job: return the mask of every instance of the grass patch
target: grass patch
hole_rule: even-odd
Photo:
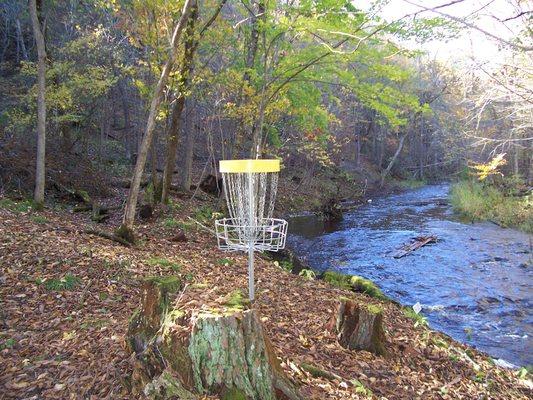
[[[81,278],[75,276],[71,274],[66,274],[63,278],[59,279],[48,279],[42,283],[46,289],[52,291],[57,291],[72,290],[76,287],[81,283]]]
[[[234,261],[228,258],[221,258],[216,261],[216,264],[222,266],[230,266],[234,264]]]
[[[163,221],[163,223],[164,227],[170,229],[178,228],[184,231],[189,231],[191,230],[193,225],[192,224],[181,221],[174,218],[168,218]]]
[[[274,261],[274,265],[278,266],[279,267],[288,272],[292,272],[294,266],[292,262],[287,260],[284,260],[280,261]]]
[[[31,211],[31,210],[33,206],[33,202],[29,200],[19,201],[18,202],[7,198],[2,198],[4,199],[0,199],[0,208],[3,208],[13,212],[22,213]]]
[[[145,278],[145,281],[152,283],[158,287],[161,291],[168,294],[177,292],[181,287],[181,281],[179,277],[173,276],[150,276]]]
[[[17,341],[13,338],[8,338],[10,339],[6,339],[1,345],[0,343],[0,350],[9,349],[13,348],[15,346],[16,342]]]
[[[101,328],[106,326],[110,323],[109,319],[96,318],[92,318],[84,322],[80,325],[80,328],[84,330],[93,329],[101,329]]]
[[[505,194],[494,186],[486,185],[473,181],[462,181],[453,185],[450,192],[450,200],[454,210],[463,216],[473,221],[489,220],[505,227],[515,227],[529,233],[533,233],[533,195],[519,197]]]
[[[181,271],[182,266],[178,263],[169,260],[164,258],[151,258],[147,260],[146,259],[146,263],[151,266],[157,266],[172,270],[172,271],[177,272]]]
[[[181,211],[183,207],[182,204],[181,204],[174,200],[169,198],[168,200],[168,204],[169,208],[176,212]]]
[[[367,304],[366,307],[367,309],[370,313],[375,315],[383,313],[383,308],[378,305],[374,304]]]
[[[46,217],[39,215],[35,215],[31,217],[31,219],[32,221],[38,224],[45,224],[49,222],[49,221]]]
[[[428,326],[428,324],[427,320],[424,316],[420,314],[415,312],[411,307],[405,307],[403,310],[404,315],[409,318],[413,320],[415,322],[414,326],[416,327],[421,326]]]
[[[351,283],[351,276],[342,274],[334,271],[326,271],[323,275],[323,280],[338,288],[348,290],[352,290]]]
[[[352,276],[350,282],[353,290],[357,292],[364,293],[371,297],[383,300],[388,299],[383,294],[379,288],[371,281],[367,279],[357,276]]]

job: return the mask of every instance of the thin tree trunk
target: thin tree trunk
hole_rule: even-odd
[[[17,37],[19,44],[20,42],[20,47],[22,55],[22,58],[27,61],[29,59],[26,47],[25,45],[19,18],[16,21]]]
[[[398,147],[393,157],[390,161],[387,167],[382,173],[380,186],[384,185],[385,180],[397,159],[403,148],[404,143],[405,139],[408,135],[408,132],[405,132],[400,138],[399,142]]]
[[[519,164],[520,153],[520,149],[519,146],[515,145],[514,152],[514,175],[519,175],[520,171]]]
[[[194,154],[195,134],[196,133],[194,129],[189,129],[185,128],[186,133],[184,138],[183,149],[183,157],[182,172],[179,184],[182,190],[186,191],[190,190],[191,184],[191,174]]]
[[[158,198],[158,194],[160,189],[160,184],[158,179],[157,170],[158,165],[157,156],[157,143],[158,139],[157,137],[157,133],[155,133],[152,142],[150,150],[150,163],[151,171],[152,193],[152,197],[150,200],[150,204],[154,204],[157,198]]]
[[[179,134],[182,123],[182,118],[181,118],[185,103],[185,96],[181,92],[176,100],[172,110],[171,123],[167,136],[167,151],[163,175],[162,189],[161,202],[166,203],[170,192],[170,188],[175,165],[176,164],[177,150],[179,142]]]
[[[46,108],[45,93],[46,53],[44,37],[37,13],[37,9],[36,0],[29,0],[29,9],[31,17],[34,36],[36,41],[38,56],[38,73],[37,118],[37,145],[36,168],[36,174],[34,198],[35,203],[38,208],[42,208],[44,204],[45,172],[45,157],[46,135]]]
[[[198,16],[197,7],[195,4],[191,10],[191,15],[188,22],[185,34],[186,38],[183,62],[180,69],[180,79],[178,83],[178,95],[172,108],[171,121],[167,135],[167,150],[162,183],[161,201],[165,204],[168,200],[169,192],[176,161],[177,151],[179,140],[179,134],[182,123],[182,114],[185,103],[185,94],[189,87],[191,73],[193,68],[194,56],[198,42],[194,40],[195,26]]]
[[[168,59],[163,68],[152,98],[149,114],[144,134],[135,166],[123,219],[123,223],[118,233],[123,235],[133,241],[133,229],[137,202],[140,186],[142,176],[155,127],[156,119],[164,88],[168,80],[169,75],[175,60],[176,52],[178,43],[186,23],[189,17],[191,5],[196,0],[185,0],[181,16],[174,30],[172,38],[171,47]]]

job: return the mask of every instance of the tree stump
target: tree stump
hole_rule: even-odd
[[[376,305],[360,305],[351,300],[345,299],[341,299],[337,314],[334,321],[335,330],[339,343],[343,347],[354,350],[365,350],[378,355],[386,355],[385,342],[385,336],[383,328],[383,309]]]
[[[139,210],[139,217],[143,220],[147,220],[153,217],[154,209],[152,204],[148,204],[148,203],[142,205]]]
[[[196,399],[204,395],[218,395],[225,400],[298,400],[302,399],[293,383],[284,373],[263,328],[257,311],[238,308],[194,312],[168,308],[168,290],[162,290],[157,284],[147,283],[143,289],[141,308],[134,314],[128,330],[126,342],[130,351],[135,354],[135,359],[132,378],[133,393],[142,393],[152,399]]]

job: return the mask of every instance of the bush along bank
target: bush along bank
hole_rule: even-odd
[[[514,227],[529,233],[533,233],[533,196],[530,189],[523,188],[518,184],[512,184],[507,180],[500,184],[483,183],[471,180],[466,180],[453,184],[450,191],[450,200],[454,210],[462,216],[472,221],[491,221],[502,227]]]

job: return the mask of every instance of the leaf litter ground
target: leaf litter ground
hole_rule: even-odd
[[[153,275],[180,275],[188,284],[175,300],[175,306],[189,311],[210,308],[222,304],[229,294],[240,288],[246,295],[246,258],[240,254],[219,252],[212,234],[196,227],[187,217],[202,203],[189,202],[165,210],[165,215],[138,228],[139,244],[129,249],[104,238],[75,232],[90,227],[89,216],[66,211],[47,211],[37,214],[0,209],[0,399],[133,399],[129,390],[132,361],[123,344],[129,317],[138,305],[141,278]],[[335,288],[322,281],[310,280],[288,273],[266,258],[258,257],[256,266],[257,300],[254,305],[259,311],[265,327],[286,372],[300,385],[302,394],[309,399],[528,399],[533,397],[530,380],[521,379],[517,373],[494,366],[490,358],[439,333],[415,324],[398,305]],[[380,304],[385,310],[388,357],[380,357],[364,351],[353,351],[342,348],[327,327],[341,296],[349,297],[359,302]],[[301,367],[305,362],[341,378],[332,380],[313,376]],[[172,242],[177,229],[185,229],[189,240],[185,242]],[[117,215],[100,228],[109,230],[119,222]]]

